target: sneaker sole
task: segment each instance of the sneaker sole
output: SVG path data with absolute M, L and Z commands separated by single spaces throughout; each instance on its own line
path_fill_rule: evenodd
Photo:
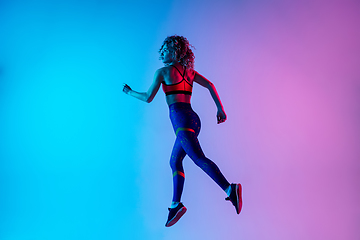
M 168 227 L 169 227 L 173 225 L 185 214 L 187 210 L 186 207 L 182 207 L 176 214 L 173 219 L 169 221 L 169 223 L 165 226 Z
M 237 206 L 236 211 L 237 209 L 237 213 L 238 215 L 241 211 L 242 207 L 242 188 L 241 184 L 236 184 L 236 192 L 237 202 Z

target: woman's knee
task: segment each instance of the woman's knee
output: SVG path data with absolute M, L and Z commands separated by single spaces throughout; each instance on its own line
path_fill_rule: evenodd
M 178 171 L 183 169 L 182 162 L 183 161 L 176 161 L 170 160 L 170 166 L 173 171 Z
M 195 161 L 193 158 L 194 163 L 199 167 L 203 169 L 205 167 L 211 166 L 216 164 L 215 163 L 209 159 L 204 156 L 203 157 L 195 159 Z

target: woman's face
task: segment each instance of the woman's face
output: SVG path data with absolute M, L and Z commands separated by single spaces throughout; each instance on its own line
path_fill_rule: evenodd
M 172 49 L 167 46 L 167 44 L 165 44 L 162 49 L 161 52 L 161 58 L 163 63 L 165 64 L 169 64 L 173 62 L 174 61 L 173 57 L 171 53 Z

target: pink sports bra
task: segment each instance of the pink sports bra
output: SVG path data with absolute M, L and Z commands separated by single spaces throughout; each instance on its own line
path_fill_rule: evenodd
M 169 66 L 175 67 L 175 69 L 179 72 L 182 77 L 182 79 L 180 82 L 173 84 L 168 85 L 163 82 L 163 85 L 162 85 L 164 93 L 166 94 L 166 96 L 174 94 L 182 94 L 191 95 L 192 93 L 192 87 L 193 87 L 185 78 L 186 69 L 184 69 L 184 73 L 182 74 L 176 66 L 171 65 Z

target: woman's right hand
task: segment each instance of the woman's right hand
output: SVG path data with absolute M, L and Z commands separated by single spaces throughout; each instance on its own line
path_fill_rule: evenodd
M 218 124 L 221 123 L 225 122 L 227 118 L 227 117 L 224 110 L 223 109 L 219 109 L 217 113 L 217 122 Z
M 126 84 L 124 82 L 123 87 L 123 92 L 127 94 L 129 94 L 129 93 L 132 89 Z

